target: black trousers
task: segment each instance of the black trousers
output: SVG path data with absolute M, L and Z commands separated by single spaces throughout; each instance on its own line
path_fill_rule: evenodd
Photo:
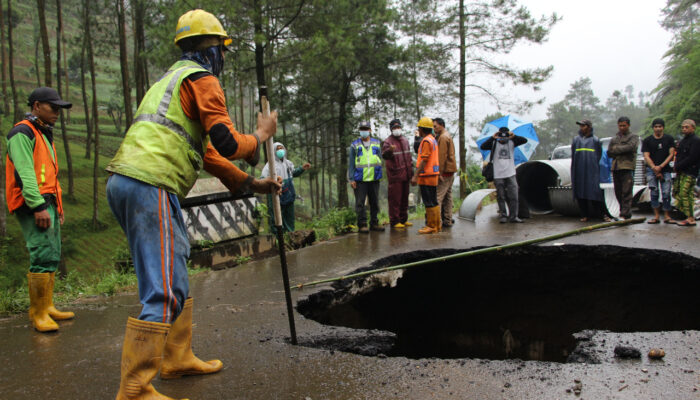
M 355 198 L 355 210 L 357 215 L 358 227 L 362 227 L 367 226 L 367 218 L 365 202 L 366 198 L 369 198 L 370 216 L 370 226 L 374 226 L 378 225 L 378 217 L 379 207 L 378 203 L 379 185 L 379 181 L 370 181 L 368 182 L 357 182 L 357 186 L 354 190 Z
M 433 186 L 419 185 L 420 190 L 422 199 L 426 209 L 429 208 L 434 207 L 439 205 L 437 198 L 437 186 Z
M 578 205 L 581 212 L 581 216 L 587 218 L 602 218 L 603 214 L 603 203 L 600 201 L 585 199 L 581 199 L 577 198 Z

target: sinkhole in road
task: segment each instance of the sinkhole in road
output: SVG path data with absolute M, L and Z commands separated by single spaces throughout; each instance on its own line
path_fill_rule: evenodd
M 299 301 L 296 309 L 305 317 L 327 325 L 350 328 L 351 332 L 360 332 L 351 343 L 334 335 L 307 340 L 307 345 L 371 355 L 381 353 L 387 356 L 454 358 L 515 359 L 566 362 L 576 344 L 573 334 L 585 330 L 608 330 L 618 332 L 645 332 L 700 329 L 698 314 L 700 307 L 700 260 L 681 253 L 605 245 L 599 246 L 566 245 L 523 247 L 453 260 L 338 282 L 332 288 L 318 291 Z M 466 250 L 440 249 L 399 254 L 379 260 L 361 271 L 452 254 Z

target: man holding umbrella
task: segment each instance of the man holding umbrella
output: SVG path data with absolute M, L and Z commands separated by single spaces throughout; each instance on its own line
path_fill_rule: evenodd
M 515 148 L 528 142 L 528 140 L 521 136 L 516 135 L 506 127 L 501 127 L 495 134 L 480 145 L 481 150 L 494 151 L 493 163 L 494 171 L 494 182 L 497 192 L 497 198 L 499 207 L 500 223 L 520 223 L 524 222 L 518 216 L 518 188 L 515 169 Z M 506 213 L 506 202 L 508 206 L 508 213 Z

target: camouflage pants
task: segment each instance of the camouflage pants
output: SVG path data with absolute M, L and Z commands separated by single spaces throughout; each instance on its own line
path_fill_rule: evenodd
M 674 181 L 673 190 L 674 196 L 677 200 L 677 208 L 688 217 L 694 217 L 694 203 L 695 199 L 694 195 L 695 177 L 690 176 L 683 173 L 679 173 Z

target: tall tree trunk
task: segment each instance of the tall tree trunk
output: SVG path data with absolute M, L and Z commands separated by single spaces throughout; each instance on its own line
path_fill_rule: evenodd
M 330 175 L 331 171 L 324 169 L 325 174 L 322 174 L 320 179 L 321 183 L 320 194 L 321 204 L 324 209 L 329 209 L 327 201 L 326 192 L 326 178 L 325 180 L 326 175 Z M 326 145 L 328 144 L 323 142 L 325 141 L 321 141 L 320 149 L 321 153 L 321 162 L 326 166 L 328 166 L 327 158 Z
M 66 100 L 70 98 L 70 91 L 69 93 L 70 83 L 67 61 L 68 57 L 64 55 L 63 59 L 63 69 L 65 85 L 65 98 Z M 64 35 L 64 31 L 62 21 L 61 22 L 59 32 L 61 39 L 61 50 L 63 54 L 67 56 L 66 47 L 66 41 Z M 70 124 L 70 109 L 66 109 L 66 123 Z M 60 16 L 62 10 L 58 9 L 58 15 Z M 57 68 L 57 74 L 59 74 L 58 67 Z M 57 3 L 57 9 L 59 6 Z
M 466 77 L 466 42 L 465 17 L 464 0 L 459 0 L 459 19 L 460 51 L 459 80 L 459 118 L 458 125 L 460 173 L 460 199 L 466 198 L 467 187 L 466 176 L 466 152 L 465 117 L 466 87 L 465 83 Z
M 245 108 L 244 87 L 243 80 L 241 76 L 239 76 L 238 87 L 239 94 L 240 116 L 239 125 L 237 128 L 241 133 L 248 132 L 245 127 Z
M 254 33 L 255 43 L 254 50 L 256 79 L 259 92 L 258 99 L 260 98 L 260 93 L 267 90 L 267 86 L 265 74 L 264 54 L 265 50 L 264 44 L 261 41 L 264 36 L 263 27 L 263 15 L 262 7 L 259 0 L 253 0 L 253 6 L 255 10 Z
M 37 4 L 39 21 L 44 63 L 45 76 L 44 85 L 48 87 L 52 87 L 51 59 L 51 52 L 49 43 L 48 32 L 46 24 L 45 11 L 45 0 L 37 0 Z
M 327 166 L 321 167 L 323 168 L 318 168 L 318 172 L 314 176 L 315 205 L 316 205 L 316 215 L 320 215 L 322 211 L 322 207 L 321 205 L 320 198 L 319 177 L 322 177 L 322 174 L 326 167 Z M 317 141 L 316 136 L 312 133 L 312 137 L 313 149 L 312 147 L 313 155 L 313 164 L 319 166 L 324 163 L 318 164 L 318 152 Z
M 347 103 L 350 90 L 351 80 L 346 77 L 344 81 L 340 96 L 338 100 L 338 118 L 337 133 L 339 146 L 342 148 L 345 144 L 345 127 L 347 120 Z M 337 177 L 338 207 L 343 208 L 349 205 L 347 186 L 348 186 L 346 174 L 348 172 L 341 166 L 347 165 L 348 159 L 348 155 L 346 151 L 339 151 L 340 155 L 340 165 L 337 171 Z
M 42 86 L 41 79 L 40 71 L 39 56 L 39 44 L 40 38 L 36 36 L 36 31 L 34 34 L 34 53 L 35 51 L 34 58 L 34 67 L 35 71 L 36 83 L 37 87 L 38 87 Z
M 11 88 L 14 112 L 13 110 L 14 119 L 13 117 L 13 123 L 19 122 L 22 118 L 22 112 L 19 106 L 18 102 L 16 89 L 14 77 L 14 66 L 13 68 L 14 60 L 13 53 L 14 49 L 13 42 L 13 30 L 11 20 L 12 11 L 11 4 L 11 0 L 7 0 L 7 15 L 10 16 L 8 20 L 11 23 L 8 23 L 8 44 L 9 48 L 8 53 L 8 59 L 9 77 Z
M 1 75 L 0 79 L 2 80 L 1 85 L 2 94 L 3 102 L 2 108 L 4 116 L 8 116 L 10 112 L 9 101 L 6 82 L 7 82 L 6 69 L 7 62 L 6 58 L 5 45 L 6 44 L 5 37 L 5 25 L 4 23 L 5 19 L 3 11 L 3 7 L 0 2 L 0 64 Z
M 337 165 L 338 158 L 337 155 L 338 143 L 338 139 L 335 135 L 331 135 L 331 143 L 329 148 L 327 152 L 329 153 L 329 160 L 328 165 L 331 165 L 333 169 Z M 328 205 L 329 209 L 334 208 L 333 201 L 334 198 L 333 193 L 333 188 L 332 183 L 334 175 L 332 169 L 328 175 L 328 185 L 329 189 L 328 192 L 329 198 Z
M 117 10 L 119 38 L 120 68 L 122 76 L 122 84 L 124 112 L 127 128 L 132 124 L 133 114 L 131 100 L 131 91 L 129 79 L 129 72 L 126 31 L 125 12 L 124 0 L 117 0 Z
M 145 18 L 146 0 L 131 0 L 132 16 L 132 25 L 134 32 L 134 41 L 133 46 L 134 58 L 134 72 L 136 91 L 136 104 L 139 105 L 145 94 L 148 88 L 148 73 L 147 64 L 145 56 Z
M 85 119 L 85 124 L 87 132 L 86 138 L 85 157 L 86 159 L 90 159 L 92 138 L 92 126 L 90 122 L 90 108 L 88 100 L 85 80 L 86 70 L 85 60 L 86 58 L 86 48 L 88 44 L 88 38 L 87 31 L 89 31 L 88 25 L 88 18 L 89 12 L 88 10 L 89 0 L 83 0 L 83 30 L 84 28 L 83 36 L 83 40 L 81 52 L 81 61 L 80 65 L 81 77 L 81 88 L 83 100 Z
M 88 40 L 87 50 L 91 79 L 92 101 L 92 110 L 94 130 L 94 153 L 93 176 L 93 213 L 92 217 L 93 229 L 98 229 L 98 197 L 99 187 L 98 183 L 99 167 L 99 119 L 97 101 L 95 64 L 93 51 L 92 40 Z M 89 12 L 86 16 L 86 36 L 91 38 L 91 24 L 89 20 Z
M 61 72 L 61 62 L 62 54 L 61 50 L 62 46 L 63 38 L 62 34 L 63 30 L 63 25 L 61 5 L 61 0 L 56 0 L 57 17 L 56 42 L 56 67 L 57 89 L 59 96 L 65 100 L 62 93 L 62 88 L 61 81 L 62 77 Z M 60 114 L 60 122 L 66 160 L 68 171 L 68 190 L 67 197 L 74 200 L 74 185 L 72 160 L 68 138 L 65 124 L 66 124 L 64 117 L 64 109 L 61 107 Z

